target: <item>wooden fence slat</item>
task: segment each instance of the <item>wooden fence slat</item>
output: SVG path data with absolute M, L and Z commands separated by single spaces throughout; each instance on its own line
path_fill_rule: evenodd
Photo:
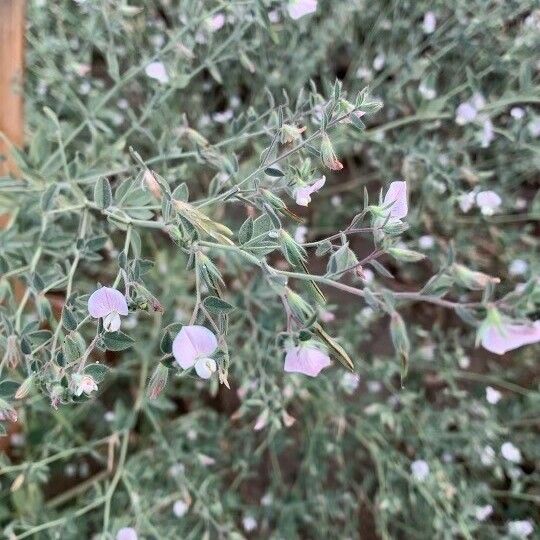
M 22 85 L 24 64 L 24 34 L 25 0 L 0 0 L 0 130 L 15 146 L 22 146 L 24 137 L 24 125 Z M 13 174 L 17 173 L 13 160 L 8 156 L 7 160 L 0 161 L 0 175 Z M 0 155 L 7 155 L 6 145 L 0 140 Z

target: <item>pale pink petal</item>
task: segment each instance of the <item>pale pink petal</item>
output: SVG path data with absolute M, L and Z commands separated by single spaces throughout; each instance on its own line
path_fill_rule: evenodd
M 384 206 L 386 207 L 391 204 L 390 211 L 390 218 L 400 219 L 405 218 L 408 212 L 407 193 L 407 186 L 405 181 L 395 181 L 391 183 L 384 199 Z
M 321 351 L 313 347 L 303 346 L 299 346 L 288 350 L 285 358 L 284 371 L 300 373 L 313 377 L 317 376 L 321 370 L 327 367 L 331 364 L 329 356 Z
M 295 190 L 295 199 L 297 204 L 303 206 L 307 206 L 311 200 L 311 194 L 316 192 L 320 190 L 324 185 L 326 181 L 326 177 L 322 175 L 321 179 L 316 180 L 312 185 L 300 187 Z
M 173 355 L 180 366 L 185 369 L 192 367 L 199 358 L 207 357 L 213 353 L 217 347 L 217 340 L 215 335 L 205 327 L 197 325 L 183 326 L 173 342 Z
M 291 0 L 288 5 L 288 10 L 289 14 L 292 19 L 296 20 L 302 17 L 302 16 L 310 14 L 316 11 L 317 7 L 317 0 Z
M 492 325 L 487 328 L 483 333 L 481 342 L 483 347 L 489 351 L 497 354 L 502 355 L 511 350 L 516 349 L 524 345 L 540 342 L 540 320 L 530 324 L 518 324 L 504 323 L 500 326 Z
M 115 312 L 121 315 L 128 315 L 128 307 L 124 295 L 115 289 L 107 287 L 103 287 L 93 292 L 88 301 L 88 310 L 90 315 L 95 318 L 102 318 L 113 312 Z
M 298 205 L 307 207 L 311 199 L 311 192 L 309 186 L 305 186 L 307 187 L 302 187 L 295 189 L 294 193 L 295 197 L 295 200 Z

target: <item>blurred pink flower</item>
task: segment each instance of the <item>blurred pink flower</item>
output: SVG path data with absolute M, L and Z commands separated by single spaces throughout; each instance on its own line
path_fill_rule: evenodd
M 288 12 L 290 16 L 293 20 L 297 20 L 306 15 L 313 13 L 317 10 L 317 0 L 291 0 L 287 7 Z
M 165 84 L 169 82 L 169 76 L 165 67 L 162 62 L 152 62 L 146 66 L 145 71 L 146 75 L 151 78 L 156 80 L 162 84 Z
M 494 214 L 494 212 L 498 210 L 502 202 L 501 198 L 495 191 L 488 190 L 477 193 L 476 198 L 476 203 L 480 210 L 483 215 L 490 216 Z
M 116 536 L 116 540 L 137 540 L 138 538 L 136 531 L 131 527 L 125 527 L 123 528 L 122 528 L 118 531 Z
M 311 199 L 311 194 L 320 190 L 324 186 L 326 179 L 323 175 L 320 179 L 316 180 L 313 184 L 299 187 L 294 190 L 294 194 L 296 202 L 298 205 L 307 207 Z
M 218 345 L 216 336 L 209 330 L 203 326 L 195 325 L 183 326 L 174 340 L 172 349 L 174 357 L 178 364 L 184 369 L 188 369 L 194 366 L 197 373 L 201 378 L 206 379 L 210 378 L 217 368 L 216 361 L 208 357 L 216 350 Z
M 210 31 L 214 32 L 219 30 L 224 26 L 225 22 L 225 15 L 222 13 L 218 13 L 209 20 L 208 24 Z
M 313 377 L 317 376 L 321 370 L 331 365 L 330 359 L 328 355 L 320 350 L 312 346 L 302 344 L 302 345 L 288 349 L 285 357 L 284 372 L 301 373 Z
M 477 115 L 477 109 L 472 103 L 468 102 L 464 102 L 459 105 L 456 110 L 456 116 L 455 120 L 458 125 L 464 125 L 474 121 Z
M 103 323 L 105 331 L 110 332 L 117 331 L 120 327 L 121 322 L 120 315 L 128 316 L 128 306 L 124 295 L 114 288 L 106 287 L 102 287 L 90 295 L 88 302 L 88 310 L 90 315 L 94 318 L 103 318 Z
M 408 211 L 407 194 L 407 186 L 405 181 L 395 181 L 391 183 L 385 196 L 383 204 L 386 207 L 390 207 L 390 218 L 397 219 L 401 219 L 407 216 Z
M 435 13 L 431 11 L 429 11 L 425 13 L 423 21 L 423 29 L 424 33 L 429 34 L 433 33 L 435 31 L 437 22 Z
M 510 320 L 504 320 L 496 310 L 491 310 L 483 324 L 481 330 L 481 344 L 487 350 L 496 354 L 502 355 L 511 350 L 513 350 L 525 345 L 540 342 L 540 320 L 533 322 L 521 324 Z

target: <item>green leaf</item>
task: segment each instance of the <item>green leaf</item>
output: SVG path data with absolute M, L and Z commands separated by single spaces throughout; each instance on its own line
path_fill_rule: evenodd
M 264 172 L 265 172 L 266 175 L 273 177 L 283 177 L 284 175 L 283 171 L 280 170 L 276 168 L 271 167 L 267 167 Z
M 13 396 L 19 387 L 19 383 L 11 380 L 5 380 L 0 383 L 0 398 L 9 398 Z
M 215 296 L 211 296 L 203 299 L 203 304 L 210 312 L 218 314 L 225 314 L 229 313 L 235 309 L 235 307 L 227 302 Z
M 56 194 L 57 188 L 57 184 L 53 183 L 45 190 L 41 198 L 41 209 L 45 212 L 49 211 L 52 207 L 54 202 L 54 198 Z
M 70 331 L 77 329 L 78 322 L 73 312 L 70 308 L 64 306 L 62 314 L 62 323 L 65 328 Z
M 251 239 L 253 232 L 253 221 L 251 217 L 248 217 L 241 226 L 238 235 L 239 241 L 242 245 L 246 243 Z
M 132 338 L 120 331 L 116 332 L 108 332 L 104 334 L 103 338 L 103 342 L 106 348 L 107 349 L 113 351 L 121 351 L 126 349 L 130 347 L 134 341 Z
M 112 201 L 112 190 L 109 181 L 105 177 L 100 177 L 97 181 L 94 190 L 94 201 L 100 208 L 105 209 L 111 205 Z
M 93 363 L 85 367 L 84 372 L 85 374 L 89 375 L 98 383 L 102 382 L 109 370 L 107 366 L 97 363 Z

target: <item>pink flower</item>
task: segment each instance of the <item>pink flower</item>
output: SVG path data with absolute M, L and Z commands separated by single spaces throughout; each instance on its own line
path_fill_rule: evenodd
M 476 196 L 476 203 L 480 210 L 483 215 L 490 216 L 494 214 L 499 208 L 502 202 L 501 198 L 496 192 L 489 190 L 479 192 Z
M 488 312 L 488 316 L 484 322 L 480 331 L 482 346 L 489 351 L 497 354 L 502 355 L 511 350 L 513 350 L 525 345 L 540 342 L 540 320 L 533 322 L 521 324 L 510 320 L 506 320 L 502 319 L 498 311 L 493 309 Z
M 77 396 L 81 396 L 83 393 L 87 395 L 91 394 L 93 391 L 97 391 L 98 387 L 94 379 L 89 375 L 74 375 L 73 377 L 75 385 L 74 394 Z
M 126 527 L 122 528 L 118 531 L 116 536 L 116 540 L 137 540 L 138 538 L 136 531 L 133 528 L 129 527 Z
M 124 295 L 114 288 L 106 287 L 102 287 L 91 294 L 88 303 L 88 310 L 90 315 L 94 318 L 103 318 L 103 323 L 105 331 L 109 332 L 116 331 L 121 327 L 120 315 L 124 316 L 128 315 L 128 307 Z
M 423 21 L 423 30 L 425 34 L 430 34 L 434 32 L 435 31 L 437 22 L 435 13 L 431 11 L 429 11 L 425 13 Z
M 210 31 L 214 32 L 219 30 L 224 26 L 225 22 L 225 16 L 223 13 L 219 13 L 217 14 L 211 18 L 208 24 Z
M 313 13 L 317 10 L 317 0 L 291 0 L 287 7 L 288 12 L 290 16 L 293 20 L 297 20 L 306 15 Z
M 197 373 L 201 378 L 206 379 L 210 378 L 217 368 L 216 361 L 209 357 L 216 350 L 218 345 L 216 336 L 209 330 L 202 326 L 194 325 L 184 326 L 173 341 L 173 355 L 179 365 L 184 369 L 188 369 L 194 366 Z
M 386 208 L 390 206 L 390 218 L 399 220 L 407 216 L 408 211 L 407 194 L 407 186 L 405 181 L 395 181 L 391 183 L 385 196 L 383 204 Z
M 297 188 L 294 190 L 294 194 L 296 202 L 299 205 L 307 207 L 311 199 L 311 194 L 317 192 L 324 186 L 326 179 L 324 175 L 320 179 L 316 180 L 313 184 Z
M 477 109 L 472 103 L 468 102 L 464 102 L 459 105 L 456 110 L 456 118 L 455 120 L 458 125 L 464 125 L 474 121 L 477 115 Z
M 313 377 L 317 376 L 321 370 L 331 365 L 330 357 L 320 350 L 312 346 L 302 344 L 302 345 L 294 347 L 288 349 L 286 354 L 284 366 L 284 371 L 292 373 L 301 373 Z

